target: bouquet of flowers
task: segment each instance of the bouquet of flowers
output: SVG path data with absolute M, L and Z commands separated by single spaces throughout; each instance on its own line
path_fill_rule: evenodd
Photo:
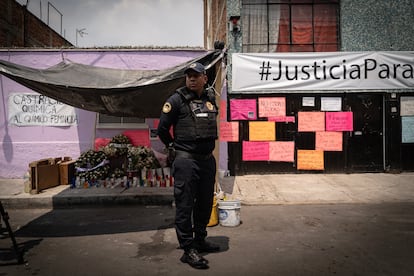
M 126 157 L 128 150 L 129 147 L 131 146 L 129 138 L 122 134 L 121 134 L 114 136 L 111 140 L 109 144 L 101 148 L 101 150 L 105 153 L 109 160 L 110 164 L 111 172 L 113 173 L 115 169 L 126 170 L 126 164 L 127 162 Z M 119 174 L 118 171 L 117 174 Z
M 128 146 L 128 151 L 127 156 L 129 164 L 128 163 L 128 168 L 131 170 L 140 170 L 144 168 L 151 169 L 160 167 L 160 165 L 152 150 L 150 148 L 142 146 L 132 147 L 133 146 L 129 147 Z
M 106 178 L 109 173 L 110 169 L 109 165 L 106 159 L 106 154 L 102 151 L 89 150 L 83 153 L 82 153 L 80 157 L 75 161 L 75 165 L 76 175 L 87 180 L 97 180 Z
M 112 171 L 111 176 L 111 177 L 116 179 L 117 178 L 121 178 L 125 176 L 126 176 L 126 172 L 123 170 L 119 168 L 116 168 Z
M 130 146 L 130 141 L 128 137 L 122 134 L 120 134 L 113 137 L 108 145 L 110 147 L 114 148 L 115 150 L 115 155 L 120 156 L 127 154 L 128 150 L 128 146 Z

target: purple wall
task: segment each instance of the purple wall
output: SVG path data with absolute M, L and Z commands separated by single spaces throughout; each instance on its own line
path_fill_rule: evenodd
M 30 162 L 44 158 L 69 156 L 75 159 L 83 152 L 93 148 L 95 137 L 111 137 L 122 132 L 126 129 L 95 129 L 96 113 L 83 110 L 76 109 L 79 120 L 78 126 L 63 127 L 29 126 L 21 127 L 8 124 L 8 96 L 12 93 L 33 93 L 33 91 L 0 74 L 1 107 L 0 118 L 1 151 L 0 156 L 0 178 L 22 178 L 26 172 Z M 52 66 L 60 62 L 64 58 L 73 62 L 102 67 L 125 69 L 143 69 L 154 70 L 168 68 L 188 61 L 204 54 L 204 51 L 192 50 L 153 50 L 149 51 L 139 50 L 34 50 L 30 51 L 12 50 L 0 51 L 0 59 L 25 66 L 42 69 Z M 159 149 L 162 145 L 157 141 L 152 139 L 153 147 Z

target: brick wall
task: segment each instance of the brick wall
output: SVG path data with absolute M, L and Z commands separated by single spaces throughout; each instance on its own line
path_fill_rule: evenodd
M 0 47 L 69 47 L 73 46 L 72 44 L 48 26 L 29 11 L 26 10 L 25 6 L 22 6 L 14 0 L 0 0 Z

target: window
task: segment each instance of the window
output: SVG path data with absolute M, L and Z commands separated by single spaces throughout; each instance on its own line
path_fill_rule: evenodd
M 98 114 L 98 124 L 97 124 L 99 128 L 132 128 L 141 127 L 145 125 L 145 120 L 144 118 L 132 117 L 119 117 L 102 114 Z
M 339 18 L 339 0 L 243 0 L 242 5 L 243 52 L 320 52 L 339 51 L 339 46 L 338 24 Z

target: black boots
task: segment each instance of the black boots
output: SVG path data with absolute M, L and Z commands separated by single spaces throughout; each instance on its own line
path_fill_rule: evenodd
M 180 260 L 184 263 L 188 263 L 191 266 L 197 269 L 207 269 L 209 268 L 207 260 L 201 256 L 195 248 L 191 248 L 187 250 L 186 249 Z
M 191 247 L 191 248 L 186 249 L 183 255 L 180 260 L 184 263 L 188 263 L 191 266 L 197 269 L 207 269 L 209 268 L 208 264 L 208 260 L 207 260 L 202 256 L 198 253 L 201 252 L 209 252 L 207 253 L 218 252 L 220 249 L 220 247 L 216 245 L 212 244 L 209 243 L 204 240 L 200 240 L 202 241 L 194 241 L 192 246 Z

